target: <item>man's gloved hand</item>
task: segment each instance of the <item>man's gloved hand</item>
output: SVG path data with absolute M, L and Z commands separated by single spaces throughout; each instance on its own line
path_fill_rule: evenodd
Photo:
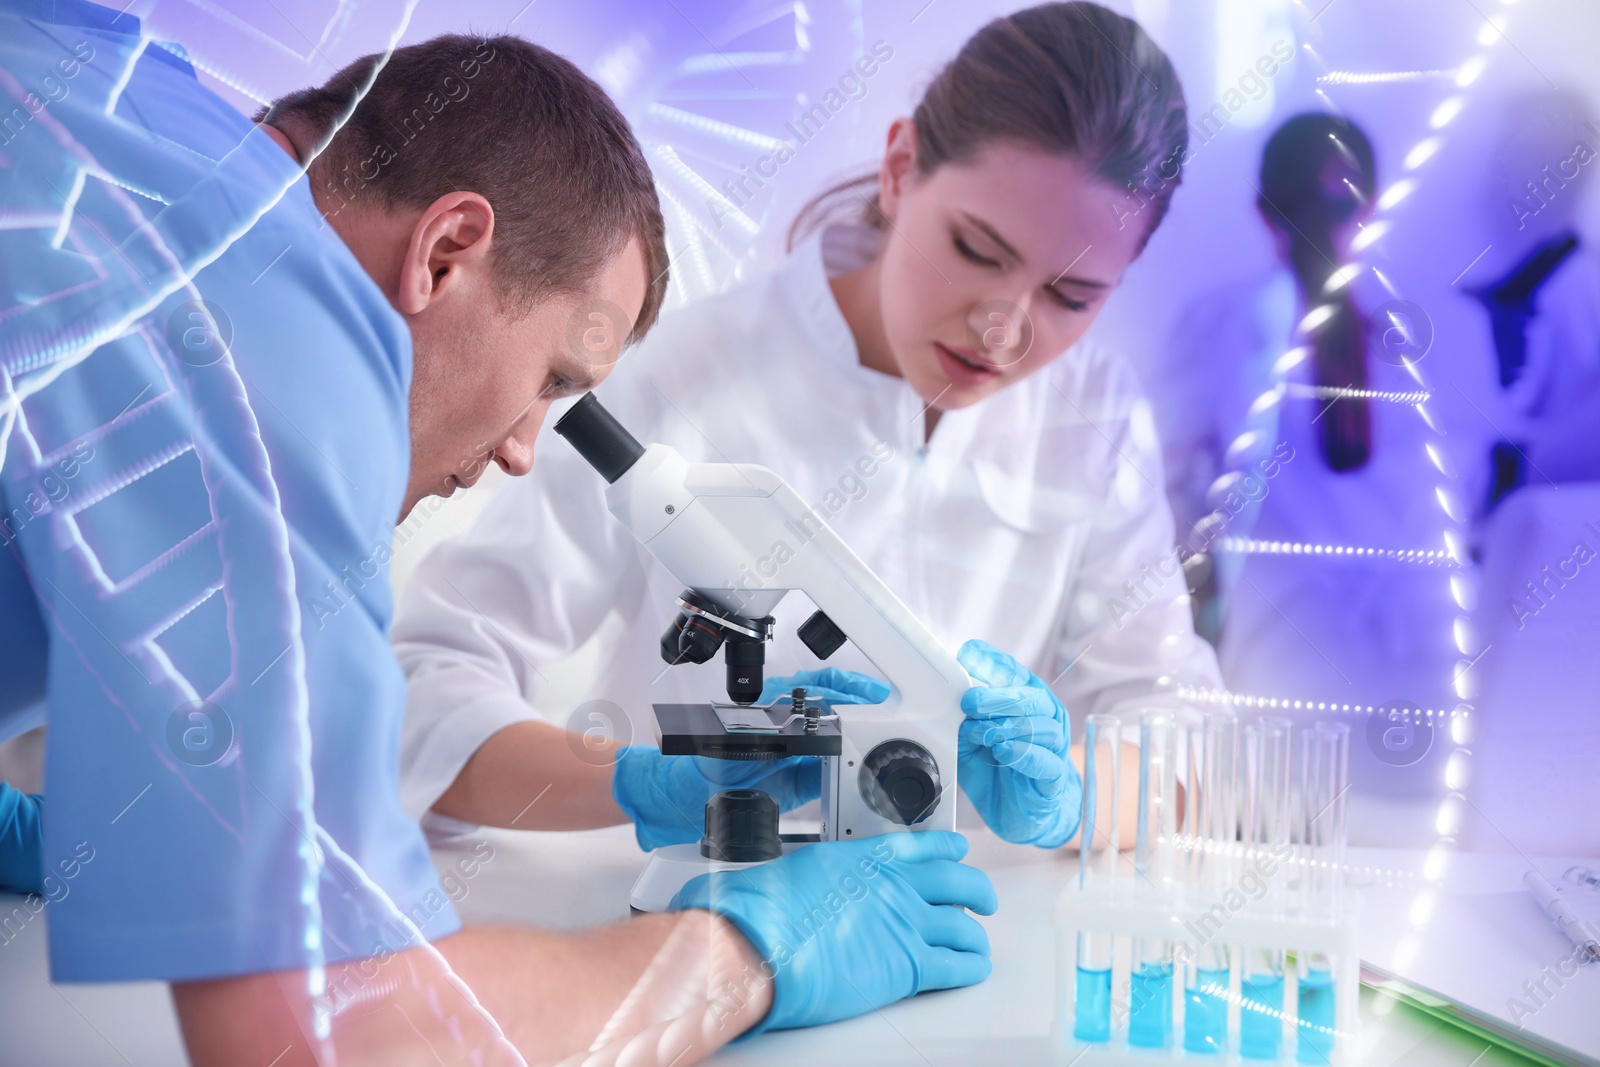
M 19 893 L 43 893 L 42 831 L 42 795 L 24 794 L 7 783 L 0 783 L 0 890 Z
M 963 788 L 991 829 L 1008 842 L 1049 847 L 1061 846 L 1077 832 L 1082 802 L 1082 785 L 1079 773 L 1068 757 L 1070 725 L 1063 704 L 1039 678 L 1013 658 L 983 641 L 971 640 L 962 646 L 957 659 L 978 684 L 963 695 L 962 707 L 967 717 L 959 732 L 958 776 Z
M 855 1016 L 926 990 L 962 987 L 984 980 L 991 971 L 988 934 L 963 908 L 988 916 L 998 905 L 990 879 L 982 872 L 959 862 L 968 850 L 964 837 L 949 831 L 896 832 L 868 839 L 810 844 L 779 859 L 746 869 L 701 875 L 688 882 L 672 901 L 670 911 L 702 907 L 730 920 L 760 953 L 774 980 L 772 1009 L 750 1033 L 821 1024 Z
M 645 851 L 664 845 L 699 841 L 704 831 L 704 806 L 715 793 L 728 789 L 753 788 L 769 793 L 785 812 L 821 796 L 821 762 L 814 756 L 759 762 L 730 761 L 688 756 L 663 756 L 655 746 L 627 746 L 619 751 L 613 779 L 613 797 L 635 824 L 638 842 Z M 789 695 L 795 687 L 805 686 L 809 696 L 841 704 L 882 702 L 890 693 L 889 685 L 871 677 L 830 667 L 766 680 L 759 703 L 768 704 L 778 697 Z

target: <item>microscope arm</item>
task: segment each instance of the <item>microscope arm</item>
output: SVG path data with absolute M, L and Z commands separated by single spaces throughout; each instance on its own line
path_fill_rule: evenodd
M 783 479 L 763 467 L 738 464 L 689 464 L 672 448 L 652 443 L 637 464 L 607 490 L 608 507 L 679 581 L 738 615 L 753 617 L 768 614 L 790 589 L 803 591 L 862 651 L 897 691 L 884 707 L 902 704 L 927 716 L 941 718 L 953 731 L 961 722 L 960 697 L 972 683 L 954 656 Z

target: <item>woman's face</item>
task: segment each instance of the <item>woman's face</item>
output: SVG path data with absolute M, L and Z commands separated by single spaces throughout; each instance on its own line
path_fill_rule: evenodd
M 1093 176 L 1079 160 L 1007 142 L 991 143 L 967 163 L 943 165 L 927 176 L 915 171 L 913 125 L 902 119 L 892 128 L 880 183 L 880 204 L 888 219 L 880 260 L 881 310 L 888 346 L 902 375 L 924 400 L 941 411 L 962 408 L 1022 379 L 1055 359 L 1085 333 L 1139 251 L 1153 209 L 1131 194 Z

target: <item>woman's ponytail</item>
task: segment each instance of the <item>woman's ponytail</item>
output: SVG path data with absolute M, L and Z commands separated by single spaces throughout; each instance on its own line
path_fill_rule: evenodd
M 1263 152 L 1260 174 L 1260 208 L 1289 241 L 1289 265 L 1307 307 L 1329 307 L 1332 313 L 1311 331 L 1315 383 L 1328 403 L 1317 420 L 1321 453 L 1332 471 L 1355 470 L 1365 465 L 1372 452 L 1371 402 L 1361 395 L 1339 395 L 1347 391 L 1365 391 L 1369 387 L 1366 324 L 1350 297 L 1348 285 L 1328 293 L 1328 283 L 1340 268 L 1334 236 L 1372 198 L 1377 180 L 1371 143 L 1357 126 L 1333 115 L 1314 113 L 1291 118 L 1272 135 Z

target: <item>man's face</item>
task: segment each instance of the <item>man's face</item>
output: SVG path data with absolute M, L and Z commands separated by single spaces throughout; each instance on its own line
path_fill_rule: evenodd
M 415 363 L 410 398 L 411 469 L 401 519 L 426 495 L 450 496 L 457 488 L 473 485 L 492 462 L 517 477 L 531 470 L 535 441 L 550 402 L 590 390 L 608 375 L 641 310 L 646 295 L 645 259 L 637 241 L 632 241 L 602 269 L 589 293 L 551 295 L 528 309 L 503 309 L 487 271 L 466 270 L 447 299 L 431 302 L 427 310 L 410 318 Z
M 333 205 L 321 183 L 313 183 L 313 197 L 333 228 L 398 311 L 405 316 L 413 340 L 413 373 L 410 394 L 411 467 L 399 521 L 426 495 L 451 496 L 456 488 L 473 485 L 492 461 L 518 477 L 531 469 L 534 442 L 551 401 L 590 390 L 607 376 L 640 313 L 649 286 L 643 249 L 634 238 L 602 270 L 588 293 L 549 295 L 529 309 L 507 309 L 493 284 L 494 209 L 483 196 L 471 191 L 452 192 L 424 208 L 394 211 Z M 305 154 L 285 131 L 266 124 L 261 129 L 298 162 Z

